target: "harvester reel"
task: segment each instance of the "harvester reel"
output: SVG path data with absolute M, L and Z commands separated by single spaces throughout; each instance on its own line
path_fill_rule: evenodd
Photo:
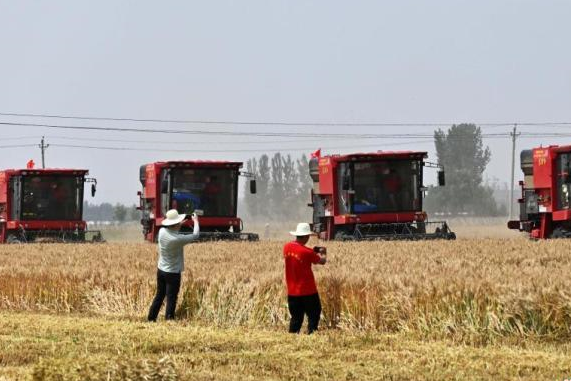
M 23 232 L 19 235 L 13 234 L 9 234 L 7 237 L 6 242 L 11 244 L 28 243 L 36 242 L 41 243 L 100 243 L 105 242 L 100 231 L 83 231 L 78 233 L 74 233 L 58 230 L 44 230 L 39 232 L 33 231 L 29 231 Z M 86 238 L 86 234 L 94 234 L 90 239 Z
M 259 235 L 255 233 L 244 233 L 222 232 L 200 232 L 198 240 L 199 242 L 220 241 L 236 241 L 255 242 L 259 241 Z
M 433 240 L 437 239 L 452 240 L 456 239 L 455 233 L 451 232 L 446 222 L 422 222 L 417 224 L 409 223 L 392 223 L 370 224 L 357 224 L 352 234 L 346 231 L 340 231 L 336 233 L 335 238 L 337 240 L 347 241 L 380 240 Z M 427 227 L 432 227 L 435 231 L 431 233 L 427 233 Z

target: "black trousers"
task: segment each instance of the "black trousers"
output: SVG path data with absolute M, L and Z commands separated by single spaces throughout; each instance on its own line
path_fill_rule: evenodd
M 170 320 L 175 319 L 175 312 L 178 294 L 180 289 L 181 279 L 181 273 L 169 273 L 158 269 L 157 272 L 157 291 L 149 311 L 148 318 L 149 321 L 156 321 L 165 297 L 167 298 L 165 319 Z
M 321 304 L 318 292 L 317 293 L 306 296 L 292 296 L 288 295 L 288 307 L 291 317 L 289 329 L 289 333 L 299 333 L 304 319 L 304 315 L 308 315 L 308 326 L 307 333 L 310 334 L 317 330 L 320 318 L 321 310 Z

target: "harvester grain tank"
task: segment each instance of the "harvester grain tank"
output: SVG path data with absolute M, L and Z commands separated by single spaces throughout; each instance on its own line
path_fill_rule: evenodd
M 92 184 L 91 189 L 92 196 L 96 195 L 96 180 L 92 178 L 87 178 L 88 170 L 80 169 L 28 169 L 7 169 L 0 172 L 0 243 L 51 242 L 102 242 L 101 232 L 87 230 L 87 224 L 83 219 L 83 203 L 84 185 L 87 181 Z
M 200 216 L 201 240 L 233 240 L 256 241 L 260 238 L 258 234 L 243 232 L 243 221 L 237 216 L 239 176 L 250 177 L 250 193 L 256 193 L 256 184 L 252 174 L 240 170 L 242 166 L 242 162 L 218 161 L 167 161 L 147 164 L 140 167 L 140 180 L 142 187 L 142 191 L 138 192 L 142 214 L 141 222 L 145 241 L 156 242 L 157 235 L 166 212 L 170 209 L 177 209 L 179 213 L 190 214 L 194 212 Z M 187 219 L 182 223 L 181 232 L 191 232 L 193 227 L 191 219 Z
M 508 228 L 528 233 L 531 238 L 536 239 L 559 238 L 571 238 L 571 146 L 555 146 L 540 147 L 529 150 L 522 150 L 521 155 L 521 168 L 525 179 L 519 183 L 521 187 L 520 210 L 519 220 L 508 221 Z
M 441 169 L 438 173 L 439 185 L 444 185 L 444 172 L 440 166 L 425 161 L 428 153 L 407 151 L 390 152 L 360 153 L 341 155 L 320 156 L 319 151 L 312 155 L 310 162 L 310 174 L 314 184 L 311 194 L 313 213 L 313 230 L 321 239 L 352 240 L 400 240 L 455 239 L 455 234 L 451 232 L 447 223 L 428 221 L 427 215 L 423 210 L 423 196 L 426 189 L 423 185 L 423 171 L 425 167 L 436 167 Z

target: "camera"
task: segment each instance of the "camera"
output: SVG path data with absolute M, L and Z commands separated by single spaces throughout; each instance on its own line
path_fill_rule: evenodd
M 326 255 L 327 251 L 325 247 L 319 246 L 314 246 L 313 251 L 321 254 Z

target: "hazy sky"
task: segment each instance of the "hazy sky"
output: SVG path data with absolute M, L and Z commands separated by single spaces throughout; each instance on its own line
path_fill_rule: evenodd
M 284 1 L 178 1 L 162 2 L 136 1 L 0 1 L 0 112 L 196 120 L 320 122 L 382 122 L 439 123 L 482 122 L 571 122 L 571 1 L 434 0 L 430 1 Z M 51 144 L 62 144 L 141 148 L 149 151 L 111 151 L 51 146 L 46 153 L 48 166 L 88 168 L 101 184 L 95 201 L 136 203 L 139 164 L 166 159 L 221 159 L 244 160 L 263 151 L 290 150 L 296 156 L 323 146 L 325 153 L 383 149 L 416 149 L 433 151 L 433 144 L 425 139 L 323 141 L 319 139 L 186 136 L 159 134 L 68 131 L 35 127 L 0 127 L 0 146 L 37 143 L 43 133 Z M 24 118 L 0 116 L 0 122 L 32 122 L 62 125 L 245 131 L 432 133 L 433 127 L 386 127 L 364 128 L 178 125 Z M 509 139 L 486 139 L 494 154 L 487 175 L 508 182 L 510 150 Z M 23 167 L 29 158 L 40 162 L 39 149 L 33 147 L 3 148 L 0 168 Z M 521 139 L 517 148 L 553 143 L 571 143 L 571 137 L 558 139 Z M 525 127 L 522 131 L 571 133 L 571 124 L 551 127 Z M 152 149 L 218 150 L 224 152 L 157 152 Z M 508 127 L 485 127 L 485 133 L 508 132 Z M 100 139 L 135 140 L 144 142 L 109 142 Z

